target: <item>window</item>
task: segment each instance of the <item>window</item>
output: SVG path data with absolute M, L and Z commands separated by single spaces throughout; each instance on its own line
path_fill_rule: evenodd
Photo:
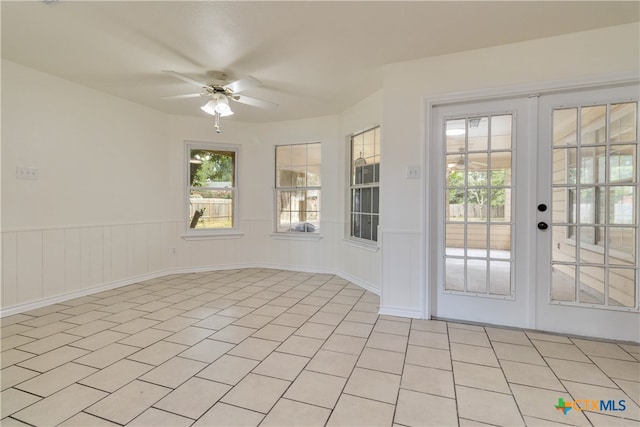
M 188 218 L 187 228 L 194 231 L 203 230 L 228 230 L 236 228 L 237 218 L 237 174 L 236 167 L 239 149 L 235 146 L 204 144 L 187 144 L 188 170 L 187 194 Z
M 277 211 L 276 232 L 283 233 L 296 232 L 319 233 L 320 229 L 321 160 L 321 143 L 304 143 L 302 144 L 284 145 L 276 146 L 276 207 Z
M 377 230 L 379 222 L 379 193 L 380 171 L 380 126 L 352 136 L 350 144 L 350 225 L 350 236 L 353 238 L 366 240 L 374 242 L 378 239 Z

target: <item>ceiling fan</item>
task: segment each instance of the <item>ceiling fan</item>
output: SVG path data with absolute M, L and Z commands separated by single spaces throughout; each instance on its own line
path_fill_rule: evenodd
M 163 70 L 164 73 L 203 89 L 201 92 L 164 97 L 164 99 L 182 99 L 189 98 L 204 97 L 209 100 L 200 108 L 205 112 L 215 116 L 215 124 L 216 132 L 220 133 L 219 119 L 234 114 L 230 106 L 230 101 L 236 102 L 260 108 L 272 110 L 276 109 L 278 105 L 274 103 L 240 94 L 240 92 L 256 87 L 260 86 L 261 82 L 255 78 L 250 76 L 237 80 L 229 82 L 229 78 L 225 73 L 219 72 L 213 72 L 207 73 L 214 78 L 211 82 L 202 82 L 174 71 L 167 70 Z

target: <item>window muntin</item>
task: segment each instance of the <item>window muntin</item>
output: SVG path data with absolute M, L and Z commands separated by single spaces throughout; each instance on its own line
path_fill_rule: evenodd
M 295 233 L 299 232 L 314 233 L 320 233 L 321 164 L 321 143 L 303 143 L 276 146 L 276 168 L 275 172 L 276 190 L 276 208 L 277 212 L 276 225 L 276 233 Z
M 188 215 L 187 228 L 192 231 L 213 230 L 228 230 L 236 228 L 237 182 L 237 172 L 236 168 L 238 153 L 237 147 L 208 144 L 188 144 L 187 148 L 188 166 L 187 199 Z
M 379 210 L 380 156 L 380 127 L 376 127 L 354 135 L 350 139 L 350 206 L 349 210 L 350 232 L 350 237 L 374 242 L 378 240 Z
M 638 287 L 636 282 L 637 256 L 636 250 L 637 230 L 636 194 L 637 190 L 637 102 L 620 103 L 559 108 L 553 111 L 552 148 L 553 152 L 552 183 L 552 273 L 551 300 L 555 302 L 583 304 L 605 307 L 636 307 Z

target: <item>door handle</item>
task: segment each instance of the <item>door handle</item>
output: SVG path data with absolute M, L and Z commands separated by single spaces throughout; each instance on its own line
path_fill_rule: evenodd
M 537 224 L 537 228 L 542 231 L 544 231 L 548 229 L 548 224 L 545 222 L 540 222 Z

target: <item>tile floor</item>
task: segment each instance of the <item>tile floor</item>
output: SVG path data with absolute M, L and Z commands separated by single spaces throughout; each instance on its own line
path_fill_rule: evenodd
M 172 275 L 61 303 L 2 319 L 1 425 L 26 425 L 102 426 L 107 425 L 154 426 L 368 426 L 567 425 L 639 425 L 640 415 L 640 345 L 601 342 L 554 335 L 449 322 L 417 320 L 377 315 L 379 297 L 335 276 L 266 269 L 247 269 L 195 274 Z M 560 397 L 566 402 L 584 399 L 603 400 L 625 401 L 625 411 L 571 410 L 565 415 L 554 407 Z

